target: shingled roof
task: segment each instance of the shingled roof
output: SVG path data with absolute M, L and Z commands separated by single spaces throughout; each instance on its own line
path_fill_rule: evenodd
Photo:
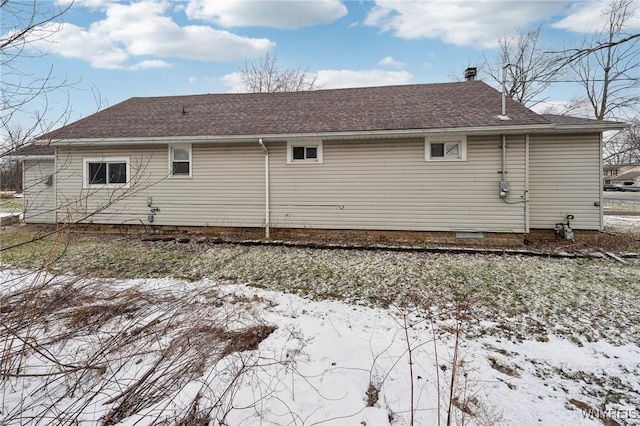
M 449 128 L 553 124 L 549 119 L 535 113 L 511 99 L 507 99 L 507 114 L 511 120 L 501 120 L 497 117 L 501 112 L 501 94 L 482 81 L 324 90 L 282 93 L 209 94 L 184 96 L 132 98 L 40 137 L 39 139 L 87 139 L 219 136 L 294 134 Z
M 25 156 L 32 157 L 36 157 L 51 156 L 55 155 L 55 147 L 50 145 L 45 145 L 27 144 L 21 146 L 2 155 L 8 157 L 21 157 Z

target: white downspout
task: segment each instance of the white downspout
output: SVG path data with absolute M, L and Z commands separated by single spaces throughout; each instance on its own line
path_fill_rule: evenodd
M 599 217 L 600 231 L 604 231 L 604 212 L 603 205 L 604 201 L 603 192 L 603 180 L 602 180 L 604 160 L 603 159 L 603 132 L 600 132 L 599 139 L 599 173 L 600 177 L 599 190 Z
M 529 234 L 530 230 L 530 223 L 529 200 L 529 166 L 530 158 L 529 154 L 530 142 L 530 136 L 528 132 L 525 136 L 525 181 L 524 204 L 525 226 L 525 233 Z
M 262 138 L 259 138 L 258 142 L 265 154 L 265 238 L 268 239 L 270 238 L 270 182 L 269 159 L 269 152 L 264 144 Z
M 54 193 L 54 224 L 58 225 L 58 172 L 57 168 L 58 158 L 58 151 L 56 146 L 54 149 L 54 179 L 53 183 Z

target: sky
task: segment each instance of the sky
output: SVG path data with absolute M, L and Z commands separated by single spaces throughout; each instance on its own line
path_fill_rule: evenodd
M 443 1 L 241 0 L 134 0 L 130 1 L 82 0 L 56 0 L 45 4 L 51 9 L 70 7 L 47 37 L 32 41 L 18 65 L 24 75 L 46 75 L 49 71 L 54 81 L 69 82 L 65 90 L 49 93 L 47 123 L 54 122 L 66 108 L 70 112 L 67 121 L 73 121 L 132 97 L 142 97 L 242 91 L 238 71 L 246 63 L 259 60 L 267 53 L 276 56 L 281 67 L 302 67 L 317 75 L 317 83 L 322 89 L 415 83 L 434 83 L 461 80 L 467 66 L 482 66 L 486 59 L 492 61 L 498 53 L 498 38 L 515 32 L 541 27 L 541 45 L 555 51 L 577 46 L 585 36 L 601 28 L 604 3 L 597 1 L 520 1 L 510 0 Z M 551 104 L 562 104 L 581 92 L 571 83 L 558 83 L 545 94 Z M 35 99 L 23 113 L 16 116 L 12 125 L 30 127 L 35 111 L 44 111 L 44 99 Z M 633 29 L 640 29 L 640 15 L 630 23 Z

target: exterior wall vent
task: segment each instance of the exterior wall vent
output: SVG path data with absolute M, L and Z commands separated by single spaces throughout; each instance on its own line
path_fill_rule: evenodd
M 484 233 L 480 232 L 475 232 L 471 231 L 473 232 L 456 232 L 455 235 L 456 239 L 484 239 Z

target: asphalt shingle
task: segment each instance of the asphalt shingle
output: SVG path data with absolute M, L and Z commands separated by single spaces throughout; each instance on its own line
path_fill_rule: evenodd
M 482 126 L 549 124 L 550 120 L 507 98 L 507 114 L 511 120 L 503 121 L 497 117 L 501 112 L 501 93 L 481 81 L 464 82 L 324 90 L 282 93 L 209 94 L 184 96 L 132 98 L 45 135 L 41 139 L 128 138 L 194 136 L 229 136 L 389 130 L 451 128 Z

